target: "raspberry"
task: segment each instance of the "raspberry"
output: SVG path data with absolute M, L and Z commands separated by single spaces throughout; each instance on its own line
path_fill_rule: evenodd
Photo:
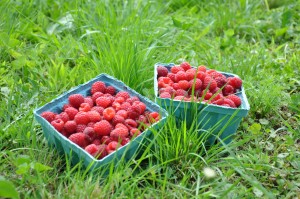
M 180 88 L 184 90 L 188 90 L 190 87 L 190 83 L 186 80 L 182 80 L 178 82 Z
M 162 98 L 171 98 L 171 96 L 168 92 L 164 92 L 160 94 L 159 97 Z
M 77 125 L 75 121 L 71 120 L 73 121 L 68 121 L 64 124 L 64 128 L 67 133 L 71 134 L 75 132 L 76 132 Z
M 74 120 L 77 124 L 85 124 L 85 125 L 89 123 L 90 121 L 88 114 L 85 112 L 79 112 L 75 115 Z
M 213 90 L 210 90 L 210 92 L 214 94 L 217 93 L 222 94 L 222 89 L 221 91 L 219 87 L 217 87 Z
M 105 93 L 106 88 L 105 83 L 101 81 L 96 81 L 98 82 L 93 83 L 91 87 L 91 93 L 92 95 L 97 92 Z
M 198 71 L 196 77 L 202 81 L 203 82 L 206 76 L 207 75 L 203 72 L 202 71 Z
M 172 86 L 173 82 L 174 83 L 170 78 L 166 77 L 162 77 L 162 79 L 161 77 L 159 81 L 158 79 L 158 87 L 160 88 L 169 87 L 167 86 Z
M 123 110 L 118 110 L 120 111 L 117 111 L 116 115 L 120 115 L 121 116 L 125 119 L 129 116 L 128 115 L 127 111 Z
M 115 97 L 117 98 L 118 97 L 122 97 L 126 100 L 128 100 L 126 99 L 130 97 L 130 96 L 128 92 L 124 91 L 121 91 L 117 93 Z
M 196 79 L 194 80 L 190 80 L 189 82 L 191 86 L 192 89 L 197 90 L 201 89 L 202 85 L 202 81 L 200 79 Z
M 225 98 L 223 102 L 223 106 L 225 104 L 227 104 L 231 107 L 233 108 L 237 108 L 236 107 L 235 103 L 231 100 L 227 98 Z
M 197 71 L 199 72 L 200 71 L 205 73 L 206 71 L 206 66 L 202 65 L 200 65 L 199 67 L 198 65 Z
M 112 120 L 115 115 L 116 111 L 115 113 L 115 110 L 111 107 L 104 109 L 103 114 L 104 119 L 106 119 L 108 121 Z
M 91 122 L 97 122 L 101 120 L 102 119 L 101 116 L 97 111 L 94 110 L 92 111 L 87 112 L 87 114 Z
M 101 141 L 101 143 L 106 144 L 106 145 L 110 143 L 112 141 L 110 137 L 108 136 L 102 136 Z
M 91 144 L 85 147 L 85 151 L 86 151 L 91 155 L 94 157 L 98 157 L 99 153 L 99 147 L 95 144 Z
M 175 96 L 187 96 L 188 93 L 184 90 L 182 89 L 178 89 L 176 92 Z
M 101 144 L 98 146 L 99 150 L 99 155 L 98 159 L 101 159 L 108 155 L 108 152 L 106 150 L 107 145 L 103 144 Z
M 143 114 L 146 109 L 146 105 L 142 102 L 138 101 L 134 101 L 136 102 L 133 102 L 133 106 L 137 105 L 138 107 L 139 105 L 140 110 L 140 114 Z M 174 89 L 174 93 L 175 95 L 175 91 Z
M 126 127 L 129 129 L 136 128 L 138 125 L 136 121 L 131 119 L 126 119 L 125 122 Z
M 77 134 L 79 132 L 83 132 L 84 130 L 87 126 L 83 124 L 78 124 L 76 130 Z
M 125 101 L 124 97 L 116 97 L 115 100 L 115 102 L 117 102 L 121 104 L 124 102 L 125 102 Z
M 91 138 L 91 140 L 94 140 L 96 138 L 96 134 L 95 133 L 94 128 L 90 127 L 86 127 L 83 132 L 85 134 Z
M 115 101 L 112 103 L 112 107 L 117 111 L 121 110 L 121 104 L 118 102 Z
M 175 74 L 173 73 L 168 73 L 167 77 L 172 81 L 175 82 Z
M 213 102 L 218 100 L 224 97 L 223 96 L 220 92 L 218 95 L 217 93 L 217 95 L 213 97 L 211 101 Z
M 175 97 L 174 100 L 180 100 L 180 101 L 184 99 L 186 97 L 182 96 L 179 95 Z
M 92 98 L 93 97 L 87 97 L 85 98 L 84 99 L 84 103 L 88 103 L 91 108 L 94 106 L 94 102 Z
M 97 107 L 98 106 L 105 108 L 106 108 L 111 105 L 111 101 L 110 98 L 106 97 L 98 97 L 96 100 Z
M 186 71 L 190 69 L 191 67 L 191 65 L 187 62 L 182 62 L 180 65 L 180 67 L 184 69 Z
M 166 67 L 162 66 L 158 66 L 157 69 L 157 76 L 159 77 L 164 76 L 164 77 L 168 75 L 168 69 Z
M 218 105 L 223 105 L 224 101 L 224 98 L 221 98 L 217 100 L 212 103 Z
M 80 103 L 84 103 L 84 96 L 80 94 L 73 94 L 71 95 L 70 95 L 68 99 L 71 106 L 75 108 L 77 108 L 82 104 Z
M 124 102 L 121 106 L 121 110 L 127 110 L 131 107 L 130 103 L 126 102 Z
M 78 110 L 77 109 L 73 107 L 68 107 L 70 108 L 66 108 L 65 111 L 68 115 L 70 120 L 73 120 L 75 116 L 78 112 Z
M 152 112 L 148 115 L 148 119 L 150 123 L 154 123 L 158 121 L 160 118 L 160 114 L 156 112 Z
M 97 92 L 93 94 L 92 97 L 93 102 L 96 103 L 97 98 L 102 97 L 104 94 L 101 92 Z
M 180 70 L 177 74 L 176 72 L 175 78 L 176 82 L 178 82 L 182 80 L 187 80 L 187 77 L 185 72 L 181 71 Z
M 194 80 L 196 76 L 196 71 L 192 69 L 188 69 L 190 70 L 186 71 L 186 79 L 189 80 Z
M 92 144 L 99 145 L 103 144 L 102 143 L 100 139 L 94 139 L 92 142 Z
M 138 125 L 139 124 L 148 122 L 147 121 L 147 119 L 144 115 L 140 115 L 137 120 Z
M 51 123 L 55 118 L 56 116 L 56 114 L 52 112 L 48 111 L 44 112 L 41 114 L 41 118 L 42 117 L 47 120 L 47 121 Z
M 124 128 L 128 130 L 127 126 L 125 124 L 119 123 L 117 124 L 116 124 L 115 128 Z
M 69 140 L 81 147 L 83 148 L 87 146 L 89 143 L 89 138 L 86 134 L 82 133 L 75 133 L 71 135 L 70 134 Z
M 130 136 L 132 137 L 136 137 L 140 135 L 141 133 L 141 131 L 140 130 L 136 128 L 132 128 L 130 131 Z
M 95 122 L 89 122 L 87 125 L 87 127 L 92 127 L 93 129 Z
M 212 99 L 210 98 L 214 95 L 212 93 L 208 92 L 206 92 L 206 94 L 203 90 L 202 96 L 205 94 L 204 99 L 207 100 Z
M 229 85 L 233 86 L 233 88 L 238 89 L 240 89 L 242 85 L 242 80 L 240 78 L 236 77 L 231 77 L 227 78 L 227 81 Z
M 89 104 L 84 102 L 84 103 L 81 104 L 79 108 L 79 111 L 83 112 L 87 112 L 91 110 L 91 108 Z
M 96 111 L 101 115 L 103 115 L 104 108 L 99 106 L 95 106 L 90 110 L 92 111 Z
M 111 122 L 113 126 L 114 124 L 114 126 L 119 123 L 124 123 L 125 121 L 124 117 L 123 117 L 120 115 L 115 115 Z
M 216 83 L 217 81 L 217 85 L 220 89 L 221 88 L 226 84 L 226 77 L 224 76 L 219 76 L 215 77 L 215 79 Z
M 212 78 L 208 76 L 207 75 L 204 79 L 203 83 L 202 88 L 205 89 L 209 86 L 209 90 L 214 90 L 217 86 L 217 82 Z
M 178 66 L 174 66 L 171 68 L 171 72 L 175 74 L 179 72 L 179 71 L 183 71 L 184 73 L 184 69 L 182 67 Z
M 229 84 L 225 86 L 222 91 L 224 96 L 226 96 L 234 93 L 234 88 L 230 85 Z
M 139 117 L 141 109 L 140 111 L 140 108 L 137 106 L 130 106 L 132 107 L 128 108 L 127 112 L 128 114 L 128 118 L 133 119 L 137 119 L 135 118 Z
M 118 149 L 120 146 L 120 144 L 119 143 L 115 141 L 112 141 L 107 145 L 106 150 L 109 152 L 107 153 L 111 153 Z
M 112 126 L 111 125 L 108 121 L 104 120 L 100 120 L 102 121 L 95 123 L 94 128 L 95 133 L 99 136 L 102 136 L 109 135 L 112 130 Z
M 73 107 L 69 104 L 64 104 L 62 108 L 63 111 L 67 110 L 65 109 L 71 107 Z
M 121 144 L 123 146 L 130 142 L 130 139 L 126 137 L 127 138 L 122 139 Z
M 116 91 L 114 87 L 112 86 L 107 86 L 105 92 L 106 93 L 113 95 L 115 95 L 115 91 Z
M 53 120 L 51 123 L 51 124 L 57 131 L 62 132 L 64 125 L 64 123 L 62 119 L 55 119 L 57 120 Z
M 64 123 L 68 121 L 69 121 L 69 117 L 67 113 L 66 112 L 62 112 L 54 117 L 56 118 L 54 119 L 61 119 L 65 122 Z
M 233 101 L 237 108 L 238 107 L 241 105 L 241 99 L 237 96 L 233 94 L 231 95 L 227 95 L 229 96 L 225 97 Z
M 128 137 L 129 134 L 128 129 L 122 128 L 118 128 L 114 129 L 114 130 L 110 132 L 110 135 L 113 140 L 117 140 L 118 141 L 120 139 L 125 139 L 123 138 Z
M 181 88 L 180 87 L 178 83 L 175 83 L 171 86 L 175 89 L 173 90 L 177 90 Z
M 210 75 L 212 77 L 213 72 L 214 73 L 218 73 L 216 70 L 212 69 L 208 70 L 205 72 Z

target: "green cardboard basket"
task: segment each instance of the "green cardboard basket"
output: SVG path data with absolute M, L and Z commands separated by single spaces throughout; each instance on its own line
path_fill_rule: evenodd
M 157 66 L 165 66 L 169 71 L 175 64 L 171 63 L 167 64 L 161 63 L 157 63 L 154 67 L 154 81 L 155 99 L 156 103 L 157 103 L 168 111 L 170 115 L 174 115 L 177 119 L 181 120 L 185 120 L 188 124 L 192 124 L 193 120 L 197 119 L 197 124 L 199 128 L 199 133 L 204 133 L 209 131 L 213 133 L 208 137 L 207 144 L 210 145 L 214 144 L 218 136 L 226 145 L 230 143 L 243 117 L 247 116 L 250 107 L 243 86 L 240 92 L 236 94 L 240 97 L 242 103 L 239 108 L 233 108 L 220 106 L 212 104 L 189 102 L 182 101 L 163 98 L 160 98 L 158 94 L 157 75 Z M 237 75 L 229 73 L 221 72 L 223 74 L 227 77 L 238 77 Z
M 113 162 L 116 166 L 118 162 L 122 157 L 126 161 L 130 160 L 136 153 L 141 151 L 142 147 L 150 140 L 153 138 L 153 133 L 152 135 L 151 129 L 158 129 L 164 124 L 168 114 L 166 111 L 159 106 L 148 99 L 127 86 L 122 82 L 106 74 L 100 74 L 100 75 L 84 84 L 78 86 L 61 95 L 55 99 L 43 106 L 34 110 L 34 114 L 37 121 L 41 124 L 43 131 L 45 137 L 49 144 L 54 146 L 59 152 L 70 156 L 72 163 L 75 164 L 79 162 L 79 161 L 83 161 L 85 167 L 92 170 L 100 167 L 109 165 Z M 117 91 L 126 91 L 132 96 L 137 96 L 147 106 L 147 110 L 152 111 L 159 112 L 161 115 L 161 119 L 157 122 L 153 124 L 148 128 L 140 135 L 131 141 L 127 144 L 119 148 L 119 149 L 100 160 L 96 159 L 84 150 L 72 142 L 67 138 L 54 129 L 52 125 L 48 121 L 41 117 L 41 113 L 45 111 L 51 111 L 56 113 L 60 113 L 64 104 L 68 102 L 68 97 L 73 94 L 78 93 L 86 96 L 90 94 L 90 89 L 92 84 L 97 81 L 103 81 L 106 85 L 110 85 L 115 87 Z

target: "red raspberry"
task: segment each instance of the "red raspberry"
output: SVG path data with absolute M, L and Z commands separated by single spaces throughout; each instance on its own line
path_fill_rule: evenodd
M 56 115 L 55 113 L 48 111 L 46 111 L 42 113 L 41 116 L 42 117 L 47 120 L 47 121 L 51 123 L 54 119 L 55 119 Z
M 121 110 L 121 104 L 118 102 L 115 101 L 112 103 L 112 107 L 117 111 Z
M 171 98 L 171 96 L 168 92 L 164 92 L 160 94 L 159 97 L 162 98 Z
M 180 88 L 184 90 L 188 90 L 190 87 L 190 83 L 186 80 L 182 80 L 178 82 Z
M 91 122 L 97 122 L 101 120 L 102 119 L 100 114 L 96 111 L 94 110 L 95 111 L 91 111 L 87 112 L 87 114 Z
M 133 106 L 137 105 L 138 107 L 139 105 L 140 110 L 140 114 L 143 114 L 146 109 L 146 105 L 142 102 L 138 101 L 134 101 L 136 102 L 133 102 Z M 175 94 L 175 89 L 174 92 Z
M 87 126 L 87 125 L 82 124 L 78 124 L 76 130 L 77 134 L 79 132 L 83 132 L 84 130 Z
M 127 111 L 123 110 L 118 110 L 120 111 L 117 111 L 116 115 L 120 115 L 121 116 L 125 119 L 127 119 L 128 115 Z
M 242 85 L 242 80 L 240 78 L 236 77 L 231 77 L 227 78 L 227 81 L 229 85 L 233 86 L 233 88 L 238 89 L 240 89 Z
M 178 96 L 187 96 L 188 93 L 186 93 L 188 92 L 182 89 L 179 89 L 177 90 L 175 95 Z
M 128 129 L 122 128 L 115 128 L 114 130 L 110 132 L 110 135 L 112 139 L 118 141 L 120 139 L 125 139 L 123 138 L 128 137 L 129 134 Z
M 120 115 L 115 115 L 111 122 L 113 126 L 114 124 L 114 126 L 119 123 L 124 123 L 125 121 L 124 117 L 123 117 Z
M 107 145 L 106 150 L 107 150 L 109 154 L 113 152 L 119 148 L 120 146 L 120 144 L 119 143 L 115 141 L 112 141 Z
M 126 137 L 127 138 L 122 139 L 121 144 L 123 146 L 130 142 L 130 139 Z
M 82 103 L 79 108 L 79 111 L 83 112 L 87 112 L 91 110 L 91 108 L 89 104 L 87 103 Z
M 97 158 L 99 154 L 99 146 L 98 146 L 95 144 L 91 144 L 85 147 L 85 151 L 87 151 L 91 156 L 92 154 L 92 156 Z
M 175 97 L 174 100 L 179 100 L 180 101 L 184 99 L 186 97 L 182 96 L 179 95 Z
M 75 116 L 78 112 L 78 110 L 77 109 L 73 107 L 68 107 L 70 108 L 66 108 L 65 111 L 68 115 L 70 120 L 73 120 Z
M 157 76 L 159 77 L 164 76 L 164 77 L 168 75 L 168 69 L 166 67 L 162 66 L 158 66 L 157 69 Z
M 161 77 L 159 81 L 158 82 L 158 88 L 162 88 L 170 86 L 172 86 L 174 82 L 169 78 L 167 77 Z
M 104 119 L 106 119 L 108 121 L 112 120 L 115 115 L 116 111 L 115 113 L 115 110 L 111 107 L 104 109 L 103 114 Z
M 71 134 L 75 132 L 76 132 L 77 126 L 76 122 L 72 120 L 73 121 L 68 121 L 64 124 L 64 128 L 67 133 Z
M 152 112 L 148 115 L 148 119 L 150 123 L 154 123 L 158 121 L 160 118 L 160 114 L 156 112 Z
M 63 136 L 68 137 L 69 137 L 69 133 L 67 133 L 63 128 L 62 132 L 60 132 Z
M 103 144 L 102 143 L 100 139 L 94 139 L 92 142 L 92 144 L 99 145 Z
M 202 85 L 202 81 L 199 79 L 197 79 L 193 80 L 195 79 L 189 81 L 189 82 L 191 86 L 192 89 L 197 90 L 201 89 Z
M 128 108 L 127 113 L 128 111 L 128 118 L 133 119 L 135 119 L 139 117 L 141 111 L 139 107 L 137 106 L 130 106 L 132 107 Z
M 82 133 L 75 133 L 71 135 L 70 134 L 69 140 L 81 147 L 83 148 L 87 146 L 89 143 L 90 142 L 89 138 L 86 134 Z
M 218 105 L 223 105 L 224 101 L 224 98 L 221 98 L 217 100 L 212 103 Z
M 124 102 L 121 106 L 121 110 L 127 110 L 131 107 L 130 103 L 126 102 Z
M 190 69 L 191 69 L 191 65 L 187 62 L 183 62 L 180 64 L 180 68 L 181 67 L 186 71 Z
M 51 124 L 57 131 L 62 132 L 64 125 L 64 123 L 62 119 L 55 119 L 57 120 L 53 120 L 51 123 Z
M 147 118 L 143 115 L 140 115 L 138 119 L 137 118 L 137 122 L 138 124 L 145 123 L 147 122 Z
M 172 81 L 175 82 L 175 74 L 173 73 L 168 73 L 167 77 Z
M 129 129 L 134 128 L 138 127 L 137 126 L 137 122 L 135 120 L 131 119 L 127 119 L 125 120 L 125 124 Z
M 74 120 L 77 124 L 85 124 L 85 125 L 89 123 L 90 121 L 88 114 L 85 112 L 79 112 L 75 115 Z
M 213 97 L 211 101 L 214 102 L 218 100 L 223 98 L 223 95 L 221 93 L 217 94 L 217 95 Z
M 236 107 L 235 103 L 231 100 L 227 98 L 225 98 L 223 102 L 223 106 L 225 104 L 227 104 L 231 107 L 233 108 L 237 108 Z
M 122 97 L 126 100 L 128 100 L 126 99 L 130 97 L 130 96 L 128 92 L 124 91 L 121 91 L 117 93 L 115 97 L 117 98 L 118 97 Z
M 200 65 L 199 67 L 198 65 L 197 71 L 199 72 L 200 71 L 205 73 L 206 71 L 206 66 L 202 65 Z
M 208 76 L 207 75 L 204 79 L 202 87 L 203 90 L 207 88 L 209 85 L 209 90 L 214 90 L 217 86 L 217 82 L 212 78 Z
M 233 94 L 231 95 L 227 95 L 229 96 L 225 97 L 233 101 L 237 108 L 238 107 L 242 104 L 240 103 L 242 103 L 240 98 L 237 96 Z
M 226 83 L 226 78 L 223 74 L 222 76 L 219 76 L 215 77 L 215 81 L 217 82 L 217 86 L 220 88 L 222 88 Z
M 136 137 L 140 135 L 141 133 L 141 131 L 140 130 L 136 128 L 132 128 L 130 131 L 130 136 L 132 137 Z
M 96 137 L 97 136 L 94 130 L 94 128 L 90 127 L 86 127 L 83 132 L 85 134 L 91 138 L 91 140 L 94 140 Z
M 210 90 L 211 93 L 216 94 L 214 93 L 218 93 L 222 94 L 222 90 L 218 87 L 217 86 L 214 90 Z
M 117 102 L 121 104 L 124 102 L 125 102 L 125 101 L 124 97 L 116 97 L 115 100 L 115 102 Z
M 135 97 L 131 97 L 126 100 L 126 102 L 130 103 L 131 104 L 132 104 L 136 101 L 140 102 L 138 101 L 140 101 L 139 98 L 134 96 Z
M 196 77 L 202 81 L 203 82 L 206 76 L 207 75 L 203 72 L 202 71 L 198 71 Z
M 98 82 L 93 83 L 91 87 L 91 93 L 92 95 L 97 92 L 105 93 L 106 88 L 105 83 L 101 81 L 96 81 Z
M 84 99 L 84 103 L 88 103 L 91 108 L 94 106 L 94 102 L 92 98 L 93 97 L 87 97 L 85 98 Z
M 87 127 L 92 127 L 93 129 L 95 122 L 89 122 L 87 125 Z
M 185 72 L 181 71 L 180 70 L 177 74 L 176 72 L 175 78 L 176 82 L 178 82 L 182 80 L 187 80 L 187 77 Z
M 66 108 L 73 107 L 69 104 L 64 104 L 62 109 L 64 112 Z
M 80 94 L 74 94 L 70 95 L 68 99 L 71 106 L 75 107 L 73 108 L 77 108 L 82 104 L 80 103 L 84 103 L 84 96 Z
M 61 119 L 65 122 L 64 123 L 68 121 L 69 121 L 69 117 L 67 113 L 66 112 L 62 112 L 54 117 L 56 118 L 54 119 Z
M 186 78 L 188 81 L 193 80 L 196 78 L 196 71 L 192 69 L 188 69 L 190 70 L 186 71 Z
M 106 145 L 110 143 L 112 140 L 110 137 L 111 136 L 102 136 L 101 141 L 101 143 L 106 144 Z
M 112 130 L 112 126 L 111 125 L 108 121 L 104 120 L 100 120 L 102 121 L 95 123 L 94 128 L 95 132 L 98 136 L 102 136 L 109 135 Z
M 116 124 L 115 128 L 124 128 L 128 130 L 127 126 L 125 124 L 119 123 L 117 124 Z
M 99 155 L 98 159 L 101 159 L 108 155 L 108 152 L 106 150 L 107 145 L 103 144 L 101 144 L 98 146 L 99 150 Z
M 210 98 L 214 95 L 213 94 L 207 91 L 206 94 L 205 91 L 203 91 L 202 96 L 205 94 L 204 98 L 206 100 L 212 99 Z
M 178 66 L 174 66 L 171 68 L 171 72 L 175 74 L 179 72 L 179 71 L 183 71 L 184 73 L 184 69 L 182 67 Z
M 205 72 L 210 75 L 212 77 L 213 72 L 214 73 L 218 73 L 216 70 L 212 69 L 208 70 Z
M 96 111 L 101 115 L 103 115 L 104 108 L 99 106 L 95 106 L 90 110 L 92 111 Z
M 97 92 L 93 94 L 92 97 L 93 102 L 96 103 L 97 98 L 102 97 L 104 94 L 101 92 Z
M 105 92 L 106 93 L 113 95 L 115 95 L 115 91 L 116 91 L 114 87 L 112 86 L 107 86 Z
M 175 89 L 173 90 L 177 90 L 181 88 L 180 87 L 178 83 L 175 83 L 171 86 Z
M 97 107 L 98 106 L 105 108 L 109 107 L 112 103 L 110 98 L 106 97 L 98 97 L 96 100 Z
M 223 89 L 222 91 L 224 96 L 226 96 L 234 93 L 234 89 L 231 85 L 227 84 Z

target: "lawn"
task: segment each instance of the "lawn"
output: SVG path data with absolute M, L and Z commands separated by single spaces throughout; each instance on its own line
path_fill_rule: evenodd
M 168 0 L 163 1 L 129 0 L 74 1 L 54 0 L 2 0 L 0 4 L 0 136 L 0 197 L 27 198 L 261 198 L 300 198 L 300 70 L 300 0 L 202 0 Z M 119 79 L 136 91 L 154 101 L 153 76 L 154 63 L 180 63 L 184 60 L 190 62 L 193 66 L 204 65 L 217 70 L 238 74 L 243 80 L 243 84 L 251 107 L 247 117 L 243 119 L 236 133 L 234 141 L 228 145 L 205 148 L 197 134 L 196 128 L 187 126 L 185 121 L 176 122 L 174 116 L 170 115 L 165 126 L 155 133 L 156 137 L 151 144 L 155 147 L 149 148 L 143 153 L 141 158 L 134 158 L 128 162 L 123 162 L 106 176 L 100 171 L 92 173 L 83 168 L 81 163 L 73 166 L 67 157 L 61 155 L 47 144 L 40 125 L 34 119 L 33 110 L 43 105 L 72 88 L 91 79 L 101 73 L 106 73 Z

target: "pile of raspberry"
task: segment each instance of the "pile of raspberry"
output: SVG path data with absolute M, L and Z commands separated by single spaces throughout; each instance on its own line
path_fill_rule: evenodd
M 170 72 L 165 66 L 157 66 L 157 77 L 159 93 L 159 98 L 171 98 L 177 100 L 201 102 L 234 108 L 238 108 L 241 104 L 241 100 L 235 93 L 239 92 L 241 88 L 242 84 L 242 80 L 237 77 L 227 77 L 221 73 L 216 71 L 217 70 L 209 69 L 202 65 L 196 68 L 192 67 L 188 62 L 182 62 L 182 64 L 171 67 Z
M 107 86 L 103 81 L 98 81 L 92 84 L 90 92 L 92 96 L 84 96 L 80 94 L 73 94 L 69 96 L 68 103 L 63 105 L 62 112 L 58 114 L 50 111 L 43 112 L 41 116 L 47 120 L 57 131 L 82 148 L 97 159 L 101 159 L 118 149 L 120 147 L 126 145 L 129 141 L 142 133 L 146 128 L 160 119 L 160 114 L 156 112 L 151 112 L 146 109 L 146 105 L 136 96 L 130 96 L 128 92 L 122 91 L 116 93 L 116 89 L 112 86 Z

